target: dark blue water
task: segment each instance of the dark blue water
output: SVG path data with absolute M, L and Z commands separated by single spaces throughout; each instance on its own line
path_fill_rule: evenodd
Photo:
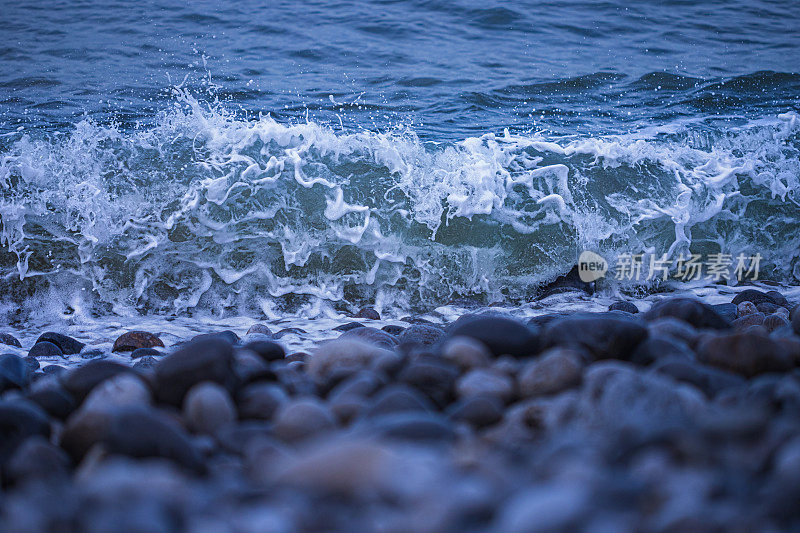
M 374 299 L 386 305 L 433 302 L 461 295 L 480 295 L 488 300 L 528 298 L 536 286 L 568 268 L 581 248 L 607 253 L 754 252 L 765 254 L 765 276 L 791 283 L 800 275 L 800 169 L 796 112 L 800 104 L 800 3 L 763 1 L 495 2 L 454 1 L 294 2 L 4 2 L 0 11 L 0 222 L 0 259 L 5 293 L 14 303 L 41 294 L 73 308 L 78 300 L 99 312 L 212 310 L 248 314 L 278 307 L 310 309 Z

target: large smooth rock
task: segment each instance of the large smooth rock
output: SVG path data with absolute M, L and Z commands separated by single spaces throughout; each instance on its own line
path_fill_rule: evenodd
M 538 359 L 527 364 L 518 374 L 518 386 L 520 394 L 525 397 L 554 394 L 575 386 L 580 383 L 584 364 L 581 352 L 576 351 L 569 348 L 553 348 L 541 354 Z
M 240 389 L 237 395 L 238 415 L 243 419 L 250 419 L 271 420 L 275 412 L 283 405 L 289 401 L 289 397 L 281 386 L 277 384 L 260 382 L 248 385 Z
M 20 399 L 0 400 L 0 465 L 4 464 L 22 442 L 28 438 L 37 435 L 46 438 L 50 437 L 51 429 L 46 414 L 37 406 L 29 401 Z
M 459 373 L 457 368 L 444 360 L 432 357 L 420 357 L 406 365 L 400 372 L 397 377 L 399 381 L 410 385 L 425 393 L 429 397 L 439 406 L 447 405 L 452 398 L 454 386 Z
M 118 337 L 113 345 L 112 352 L 132 352 L 138 349 L 147 348 L 164 347 L 163 343 L 159 337 L 151 333 L 144 331 L 129 331 Z
M 157 399 L 162 402 L 177 406 L 181 406 L 186 393 L 196 384 L 203 381 L 209 381 L 217 383 L 231 391 L 236 381 L 236 377 L 233 368 L 233 346 L 225 340 L 215 337 L 211 337 L 188 343 L 159 362 L 154 371 L 154 381 Z
M 374 308 L 370 307 L 364 307 L 357 312 L 354 316 L 354 318 L 376 320 L 380 320 L 380 315 Z
M 66 372 L 62 378 L 62 384 L 67 391 L 79 401 L 83 401 L 92 389 L 104 381 L 121 373 L 133 372 L 130 368 L 122 364 L 116 362 L 105 360 L 93 360 Z
M 11 456 L 4 470 L 4 475 L 7 481 L 12 484 L 19 484 L 37 481 L 45 481 L 52 482 L 65 481 L 68 477 L 71 464 L 69 457 L 64 451 L 53 445 L 41 436 L 37 435 L 29 438 L 22 443 Z
M 28 356 L 33 358 L 44 357 L 63 357 L 64 354 L 58 346 L 53 343 L 46 341 L 37 342 L 28 352 Z
M 445 332 L 442 328 L 421 324 L 411 326 L 398 335 L 397 337 L 400 344 L 418 344 L 426 346 L 433 345 L 445 336 Z
M 113 376 L 99 384 L 90 391 L 81 405 L 81 410 L 108 411 L 125 407 L 144 407 L 150 405 L 152 401 L 152 395 L 150 389 L 140 377 L 132 373 L 124 372 Z
M 64 420 L 77 408 L 78 404 L 74 397 L 69 393 L 59 384 L 33 390 L 27 393 L 26 398 L 38 406 L 49 415 L 57 419 Z
M 505 402 L 510 401 L 514 394 L 514 382 L 509 376 L 503 373 L 492 369 L 484 368 L 477 368 L 469 371 L 459 378 L 456 384 L 456 391 L 457 395 L 461 400 L 473 396 L 493 396 Z
M 23 359 L 12 354 L 0 355 L 0 392 L 11 389 L 25 389 L 30 382 L 30 372 L 27 364 Z
M 718 313 L 713 307 L 698 300 L 690 298 L 677 297 L 663 300 L 653 305 L 644 315 L 645 319 L 649 321 L 665 317 L 672 317 L 680 319 L 697 328 L 720 329 L 722 330 L 731 328 L 730 322 Z
M 21 344 L 17 338 L 10 334 L 0 332 L 0 344 L 21 348 Z
M 64 355 L 71 355 L 80 353 L 85 344 L 73 338 L 63 334 L 55 332 L 44 332 L 37 340 L 35 344 L 42 342 L 49 342 L 57 346 Z
M 669 359 L 676 360 L 694 360 L 695 354 L 686 343 L 671 336 L 662 334 L 652 334 L 639 344 L 630 357 L 630 361 L 640 365 L 647 366 L 657 361 Z
M 291 401 L 281 406 L 274 417 L 274 432 L 277 437 L 285 441 L 300 441 L 323 434 L 336 428 L 336 420 L 330 409 L 316 399 L 312 398 L 299 398 Z
M 581 314 L 550 322 L 544 329 L 542 334 L 543 348 L 548 348 L 556 346 L 576 347 L 587 351 L 597 359 L 625 359 L 629 358 L 634 349 L 647 337 L 647 330 L 643 325 L 631 318 L 619 318 L 609 313 Z
M 757 333 L 739 332 L 736 333 L 708 336 L 699 342 L 697 349 L 699 360 L 706 363 L 750 377 L 767 372 L 780 372 L 789 370 L 794 365 L 788 350 L 774 339 Z
M 744 302 L 751 302 L 756 305 L 763 303 L 771 303 L 779 306 L 788 308 L 789 304 L 785 297 L 780 293 L 776 291 L 769 291 L 765 292 L 754 289 L 746 289 L 736 295 L 732 301 L 733 304 L 738 305 Z
M 496 356 L 509 355 L 516 357 L 527 357 L 536 354 L 539 350 L 539 340 L 535 331 L 518 321 L 507 317 L 490 315 L 465 315 L 458 319 L 447 331 L 448 339 L 460 336 L 472 338 L 481 342 Z
M 443 345 L 441 356 L 463 369 L 467 369 L 486 366 L 489 365 L 492 359 L 492 354 L 484 344 L 479 341 L 469 337 L 456 336 L 448 339 Z
M 182 428 L 169 416 L 155 409 L 138 407 L 124 409 L 114 414 L 109 425 L 108 432 L 104 442 L 109 453 L 125 455 L 137 458 L 159 457 L 169 459 L 190 470 L 203 473 L 205 467 L 200 454 Z
M 235 406 L 227 390 L 218 384 L 211 382 L 203 382 L 193 386 L 186 395 L 183 408 L 184 418 L 188 426 L 193 432 L 212 435 L 224 427 L 235 422 L 237 417 Z
M 281 344 L 270 340 L 255 340 L 244 345 L 244 348 L 255 353 L 265 361 L 268 362 L 284 359 L 286 354 L 285 350 Z
M 435 405 L 424 395 L 413 387 L 400 384 L 394 384 L 388 386 L 382 390 L 371 399 L 371 403 L 366 411 L 366 416 L 373 417 L 401 412 L 414 411 L 432 412 L 436 410 Z
M 351 374 L 367 367 L 381 356 L 392 355 L 392 352 L 374 344 L 355 339 L 341 338 L 320 344 L 312 353 L 307 365 L 307 373 L 317 380 L 323 381 L 333 375 Z
M 390 349 L 394 347 L 398 344 L 398 339 L 394 336 L 386 332 L 376 328 L 370 327 L 358 327 L 344 332 L 339 338 L 343 340 L 358 340 L 366 342 Z
M 478 395 L 476 396 L 470 396 L 452 404 L 448 407 L 447 412 L 448 416 L 453 420 L 461 422 L 465 422 L 477 428 L 482 428 L 497 423 L 502 419 L 504 412 L 504 402 L 495 396 Z

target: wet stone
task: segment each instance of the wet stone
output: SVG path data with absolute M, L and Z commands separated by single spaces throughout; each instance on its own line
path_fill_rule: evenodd
M 711 306 L 696 299 L 690 298 L 677 297 L 666 299 L 655 304 L 644 315 L 645 319 L 649 321 L 660 318 L 667 317 L 673 317 L 684 321 L 696 328 L 721 329 L 726 329 L 730 328 L 730 322 L 721 315 Z
M 64 354 L 58 346 L 50 342 L 44 341 L 38 342 L 29 350 L 28 356 L 36 358 L 41 357 L 62 357 Z
M 246 335 L 259 334 L 268 336 L 272 336 L 272 331 L 267 325 L 263 324 L 255 324 L 250 327 L 246 333 Z
M 611 311 L 616 310 L 634 314 L 638 313 L 639 311 L 636 305 L 631 302 L 622 300 L 611 304 L 608 309 Z
M 231 343 L 217 337 L 207 337 L 198 341 L 194 341 L 165 357 L 158 363 L 154 370 L 154 383 L 158 399 L 163 402 L 178 406 L 182 405 L 185 394 L 197 383 L 204 381 L 210 381 L 220 384 L 229 389 L 233 388 L 236 378 L 233 368 L 233 349 Z
M 526 357 L 536 354 L 539 349 L 539 340 L 535 332 L 517 320 L 500 316 L 484 315 L 467 315 L 460 318 L 448 329 L 447 337 L 452 338 L 460 336 L 470 337 L 481 342 L 491 351 L 494 356 L 507 355 L 518 357 Z
M 159 337 L 151 333 L 144 331 L 129 331 L 118 337 L 113 345 L 112 352 L 132 352 L 138 349 L 143 349 L 159 347 L 164 347 L 163 343 Z
M 380 320 L 380 315 L 374 308 L 370 307 L 364 307 L 357 312 L 354 316 L 355 318 L 375 320 Z
M 417 344 L 425 346 L 429 346 L 434 344 L 440 340 L 445 336 L 445 331 L 441 328 L 432 326 L 417 324 L 419 325 L 412 325 L 401 333 L 397 338 L 400 344 L 408 345 L 411 344 Z
M 258 340 L 245 344 L 244 348 L 255 353 L 265 361 L 269 362 L 284 359 L 286 354 L 282 345 L 276 342 L 268 340 Z
M 332 327 L 333 331 L 345 332 L 354 329 L 358 328 L 365 327 L 363 323 L 357 322 L 350 322 L 343 324 L 339 325 L 333 328 Z
M 401 334 L 406 328 L 402 326 L 396 325 L 386 325 L 381 328 L 381 330 L 386 332 L 392 335 L 397 336 Z
M 699 359 L 706 363 L 750 377 L 766 372 L 781 371 L 787 371 L 792 367 L 793 363 L 789 352 L 775 340 L 769 337 L 754 333 L 743 332 L 731 334 L 707 337 L 699 342 L 697 350 Z
M 9 354 L 0 355 L 0 392 L 12 389 L 24 389 L 30 384 L 30 371 L 27 363 L 21 358 L 15 355 Z
M 137 348 L 131 352 L 131 359 L 138 359 L 144 357 L 152 356 L 154 357 L 163 355 L 162 352 L 153 348 Z
M 398 339 L 392 335 L 373 327 L 361 327 L 346 331 L 338 338 L 343 339 L 357 339 L 387 348 L 392 348 L 398 344 Z
M 548 324 L 542 332 L 543 347 L 547 348 L 555 346 L 575 346 L 586 350 L 598 359 L 627 359 L 633 351 L 647 336 L 647 329 L 632 319 L 625 319 L 607 314 L 590 314 L 586 313 L 554 321 Z
M 57 346 L 63 355 L 71 355 L 80 353 L 85 344 L 73 338 L 66 335 L 54 332 L 45 332 L 37 340 L 35 344 L 43 342 L 48 342 Z
M 94 360 L 72 369 L 67 372 L 62 379 L 62 383 L 65 389 L 77 399 L 81 401 L 87 396 L 92 389 L 104 381 L 121 373 L 131 372 L 131 368 L 116 362 L 105 360 Z
M 233 423 L 237 416 L 234 404 L 227 390 L 215 383 L 209 382 L 203 382 L 196 385 L 187 393 L 183 407 L 184 418 L 189 428 L 194 432 L 212 435 L 224 427 Z
M 737 318 L 741 318 L 753 314 L 758 313 L 759 311 L 756 305 L 749 301 L 743 301 L 737 305 Z
M 748 327 L 756 325 L 762 325 L 764 321 L 765 317 L 764 313 L 758 312 L 747 314 L 737 319 L 733 323 L 734 329 L 743 330 Z
M 21 348 L 21 345 L 18 339 L 17 339 L 12 335 L 5 333 L 0 333 L 0 344 Z
M 790 327 L 790 324 L 786 318 L 782 315 L 777 314 L 773 314 L 766 317 L 765 318 L 762 324 L 765 328 L 770 333 L 782 328 Z
M 492 359 L 492 355 L 484 344 L 479 341 L 469 337 L 456 336 L 451 338 L 445 342 L 442 348 L 442 357 L 457 365 L 463 369 L 467 369 L 489 365 Z
M 553 348 L 541 354 L 537 360 L 529 363 L 518 373 L 518 385 L 520 394 L 525 397 L 558 393 L 568 388 L 575 386 L 580 383 L 583 369 L 583 358 L 580 352 L 566 348 Z

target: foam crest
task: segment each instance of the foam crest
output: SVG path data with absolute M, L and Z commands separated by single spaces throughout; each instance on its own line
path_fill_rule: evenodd
M 696 251 L 759 252 L 765 256 L 766 275 L 785 280 L 798 274 L 800 175 L 796 114 L 791 112 L 742 127 L 710 132 L 703 146 L 693 146 L 691 130 L 675 127 L 631 137 L 548 138 L 539 134 L 487 134 L 450 144 L 423 143 L 411 130 L 338 132 L 318 123 L 281 124 L 268 116 L 244 120 L 177 89 L 175 105 L 158 116 L 154 126 L 128 130 L 84 120 L 69 131 L 35 137 L 23 133 L 7 143 L 0 159 L 0 266 L 4 293 L 15 303 L 31 302 L 32 294 L 58 313 L 160 313 L 325 314 L 369 299 L 382 307 L 428 306 L 468 294 L 490 300 L 531 298 L 539 284 L 568 269 L 583 248 L 599 250 L 611 259 L 619 253 Z

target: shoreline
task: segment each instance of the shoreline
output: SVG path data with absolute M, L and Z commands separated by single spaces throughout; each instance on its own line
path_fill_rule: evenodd
M 620 303 L 593 310 L 568 305 L 569 294 L 548 302 L 525 320 L 494 312 L 464 314 L 439 326 L 420 316 L 405 322 L 379 318 L 370 308 L 328 330 L 305 351 L 286 349 L 288 334 L 267 323 L 252 323 L 245 334 L 217 329 L 174 341 L 146 331 L 124 333 L 112 341 L 93 344 L 56 332 L 43 334 L 30 350 L 35 354 L 67 352 L 68 369 L 30 372 L 15 354 L 0 356 L 3 391 L 0 414 L 7 436 L 0 451 L 3 492 L 0 517 L 14 531 L 37 531 L 115 523 L 122 512 L 132 531 L 354 531 L 542 531 L 602 528 L 629 531 L 788 528 L 800 525 L 794 498 L 800 496 L 800 421 L 800 308 L 777 292 L 737 291 L 733 304 L 671 295 L 655 300 L 647 310 Z M 57 501 L 47 500 L 54 489 L 63 494 Z

